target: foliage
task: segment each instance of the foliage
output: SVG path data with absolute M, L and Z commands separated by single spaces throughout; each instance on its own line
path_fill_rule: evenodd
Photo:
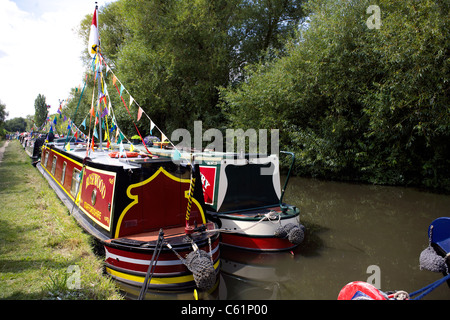
M 47 116 L 47 114 L 48 110 L 45 96 L 41 94 L 38 94 L 37 98 L 36 98 L 34 103 L 35 111 L 34 119 L 36 126 L 40 126 L 45 123 Z
M 0 138 L 5 135 L 5 130 L 4 126 L 5 120 L 8 115 L 8 113 L 6 110 L 6 106 L 0 99 Z
M 309 2 L 310 22 L 287 46 L 285 56 L 275 60 L 254 65 L 246 68 L 248 79 L 236 88 L 229 87 L 222 90 L 223 106 L 232 125 L 238 127 L 269 128 L 275 127 L 281 130 L 281 148 L 294 149 L 298 154 L 297 173 L 329 178 L 365 181 L 374 183 L 416 185 L 450 190 L 449 99 L 449 4 L 444 1 L 350 1 L 325 0 Z M 370 16 L 365 10 L 376 3 L 381 11 L 381 28 L 369 29 L 366 22 Z
M 27 128 L 27 120 L 21 117 L 15 117 L 17 118 L 10 119 L 5 121 L 5 129 L 9 132 L 17 132 L 15 131 L 24 132 Z
M 167 133 L 179 127 L 191 129 L 195 120 L 202 120 L 205 129 L 224 126 L 225 119 L 218 103 L 218 88 L 241 79 L 243 66 L 256 62 L 267 56 L 268 51 L 281 49 L 286 38 L 293 33 L 298 22 L 305 15 L 300 0 L 280 1 L 262 0 L 258 1 L 238 0 L 200 0 L 190 1 L 168 0 L 134 1 L 121 0 L 107 4 L 100 9 L 99 27 L 101 38 L 101 49 L 108 63 L 145 111 Z M 79 34 L 87 44 L 91 16 L 87 16 L 80 24 Z M 121 128 L 133 128 L 124 108 L 115 108 L 119 110 L 115 116 L 122 119 Z M 89 63 L 90 57 L 83 52 L 84 59 Z

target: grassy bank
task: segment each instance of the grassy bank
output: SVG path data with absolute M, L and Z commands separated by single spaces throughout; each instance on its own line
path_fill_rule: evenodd
M 18 141 L 11 141 L 7 147 L 0 168 L 0 299 L 122 299 L 115 283 L 103 274 L 102 259 L 93 253 L 93 239 L 83 231 L 69 214 L 69 210 L 62 204 L 48 184 L 31 162 Z

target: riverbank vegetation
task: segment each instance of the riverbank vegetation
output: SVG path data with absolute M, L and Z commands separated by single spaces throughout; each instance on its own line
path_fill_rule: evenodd
M 167 133 L 179 127 L 191 130 L 195 120 L 203 120 L 203 128 L 280 129 L 280 150 L 294 151 L 297 156 L 295 174 L 322 178 L 383 184 L 418 186 L 450 192 L 450 158 L 449 65 L 450 49 L 449 1 L 426 1 L 369 0 L 348 1 L 330 0 L 249 1 L 245 0 L 141 1 L 118 0 L 100 8 L 100 29 L 103 53 L 111 67 L 146 113 Z M 135 130 L 126 110 L 122 108 L 115 113 L 122 130 Z M 79 34 L 87 42 L 92 17 L 88 15 L 80 24 Z M 73 89 L 73 101 L 67 105 L 68 114 L 75 113 L 81 90 Z M 86 116 L 91 104 L 88 91 L 78 109 Z M 138 125 L 143 135 L 150 134 L 150 125 L 141 121 Z M 90 57 L 83 53 L 88 66 Z M 120 97 L 116 97 L 117 105 L 121 105 Z M 137 107 L 130 111 L 135 117 Z
M 80 228 L 37 169 L 31 165 L 30 159 L 17 140 L 8 143 L 0 168 L 0 299 L 28 300 L 33 299 L 122 299 L 114 282 L 103 274 L 102 259 L 94 254 L 93 239 Z

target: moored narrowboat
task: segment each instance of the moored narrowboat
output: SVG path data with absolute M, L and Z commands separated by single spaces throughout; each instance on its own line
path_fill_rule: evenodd
M 263 252 L 291 250 L 301 244 L 305 235 L 305 228 L 300 222 L 300 211 L 297 207 L 283 202 L 284 193 L 288 184 L 290 171 L 295 161 L 295 154 L 288 152 L 280 152 L 291 156 L 291 164 L 283 188 L 281 188 L 279 165 L 279 156 L 274 154 L 242 154 L 201 151 L 197 152 L 189 152 L 181 153 L 181 157 L 186 159 L 193 158 L 199 165 L 207 218 L 217 223 L 221 232 L 221 243 L 226 246 Z M 167 149 L 150 149 L 156 154 L 168 156 L 178 151 Z
M 207 223 L 202 205 L 203 197 L 200 185 L 191 189 L 191 180 L 198 171 L 192 170 L 192 166 L 185 162 L 175 161 L 169 158 L 145 155 L 131 159 L 111 158 L 110 152 L 99 149 L 85 157 L 86 147 L 83 143 L 64 144 L 48 143 L 42 147 L 42 158 L 37 167 L 46 178 L 81 226 L 100 241 L 104 246 L 106 254 L 105 263 L 107 273 L 117 280 L 140 287 L 144 284 L 145 276 L 150 264 L 156 253 L 160 254 L 150 281 L 148 285 L 148 289 L 175 290 L 199 287 L 194 276 L 196 271 L 186 263 L 186 255 L 193 252 L 207 256 L 210 260 L 208 277 L 216 279 L 220 268 L 219 261 L 219 233 L 213 223 Z M 157 250 L 157 238 L 159 230 L 163 230 L 162 249 Z M 217 283 L 209 281 L 207 285 L 199 289 L 211 290 Z M 189 217 L 185 215 L 190 203 Z
M 207 207 L 207 216 L 213 221 L 217 222 L 221 231 L 222 243 L 228 246 L 257 251 L 278 251 L 294 249 L 304 240 L 304 227 L 300 223 L 300 213 L 299 208 L 282 202 L 289 175 L 282 191 L 280 183 L 279 157 L 275 155 L 247 155 L 243 157 L 236 155 L 233 157 L 227 156 L 220 159 L 204 161 L 200 168 L 204 194 Z M 291 153 L 294 162 L 294 155 Z

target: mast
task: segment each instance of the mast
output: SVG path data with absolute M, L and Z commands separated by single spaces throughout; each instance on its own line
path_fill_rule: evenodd
M 98 94 L 97 98 L 99 122 L 98 124 L 99 140 L 99 150 L 103 152 L 102 142 L 103 144 L 102 129 L 102 116 L 101 118 L 102 113 L 101 98 L 103 92 L 102 91 L 101 80 L 102 70 L 102 66 L 100 58 L 100 37 L 98 29 L 98 4 L 99 3 L 95 2 L 95 17 L 96 21 L 95 21 L 97 29 L 97 35 L 98 39 L 96 39 L 98 44 L 96 50 L 97 57 L 98 61 L 98 73 L 97 77 L 98 89 Z

